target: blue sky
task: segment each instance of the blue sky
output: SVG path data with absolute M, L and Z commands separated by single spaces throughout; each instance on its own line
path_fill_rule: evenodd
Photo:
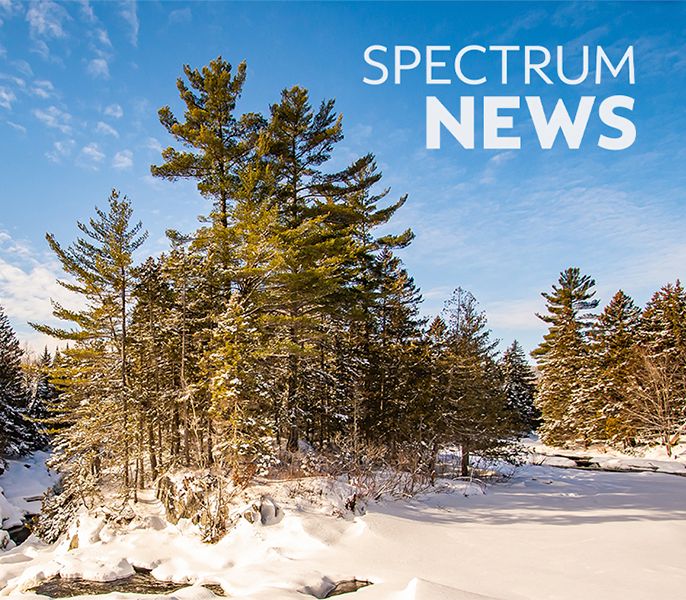
M 191 231 L 208 206 L 189 183 L 167 183 L 150 178 L 149 164 L 159 161 L 160 148 L 171 143 L 155 115 L 167 103 L 180 112 L 175 82 L 185 63 L 199 67 L 220 54 L 232 63 L 248 60 L 248 78 L 239 111 L 266 111 L 284 87 L 299 84 L 309 88 L 314 101 L 332 97 L 343 114 L 346 135 L 331 164 L 337 167 L 370 150 L 375 153 L 394 197 L 407 192 L 410 199 L 394 221 L 397 231 L 411 225 L 418 237 L 402 256 L 424 293 L 426 314 L 437 311 L 455 286 L 471 290 L 487 312 L 494 334 L 506 343 L 517 337 L 529 351 L 536 345 L 544 329 L 533 314 L 543 308 L 540 292 L 549 289 L 561 269 L 574 264 L 597 279 L 599 299 L 605 303 L 620 286 L 642 304 L 660 285 L 686 275 L 685 151 L 686 7 L 683 3 L 347 3 L 21 2 L 0 1 L 0 300 L 23 338 L 36 347 L 45 341 L 26 326 L 26 321 L 50 319 L 50 298 L 69 302 L 54 280 L 60 272 L 43 239 L 48 230 L 66 244 L 76 236 L 75 220 L 86 219 L 114 186 L 129 196 L 150 234 L 144 253 L 157 253 L 165 248 L 164 231 L 168 226 Z M 541 151 L 525 107 L 512 113 L 523 144 L 520 151 L 465 150 L 448 139 L 440 151 L 425 150 L 424 101 L 429 93 L 456 110 L 460 95 L 541 95 L 546 107 L 563 97 L 572 107 L 581 95 L 627 94 L 635 98 L 636 143 L 628 150 L 612 153 L 595 146 L 600 127 L 595 114 L 579 151 L 558 144 L 551 150 Z M 367 86 L 361 78 L 376 75 L 363 61 L 364 48 L 372 44 L 449 45 L 456 49 L 468 44 L 563 45 L 573 58 L 583 44 L 602 45 L 615 60 L 630 43 L 635 46 L 636 84 L 630 87 L 624 78 L 597 86 L 524 85 L 514 60 L 511 83 L 504 87 L 495 80 L 500 65 L 492 60 L 483 62 L 490 81 L 484 86 L 425 86 L 421 69 L 406 75 L 402 85 Z

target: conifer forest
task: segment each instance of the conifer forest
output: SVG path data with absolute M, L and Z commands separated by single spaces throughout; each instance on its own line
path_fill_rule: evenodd
M 31 324 L 62 342 L 59 350 L 22 365 L 22 352 L 4 314 L 0 326 L 3 445 L 8 454 L 50 441 L 68 486 L 93 494 L 106 475 L 130 495 L 176 466 L 217 470 L 238 482 L 290 463 L 303 447 L 352 462 L 367 454 L 432 476 L 439 449 L 452 444 L 461 448 L 463 476 L 469 474 L 469 455 L 510 456 L 518 438 L 537 428 L 544 441 L 557 445 L 606 443 L 620 448 L 651 440 L 669 447 L 677 443 L 686 421 L 686 293 L 679 281 L 662 287 L 642 310 L 621 289 L 599 313 L 592 278 L 575 268 L 565 269 L 545 297 L 547 312 L 538 316 L 550 327 L 534 355 L 535 371 L 516 340 L 500 355 L 474 295 L 458 287 L 433 320 L 420 316 L 421 293 L 395 252 L 412 243 L 413 231 L 392 232 L 393 216 L 408 199 L 385 190 L 373 153 L 361 156 L 340 172 L 327 171 L 327 162 L 343 137 L 343 122 L 332 100 L 313 99 L 302 87 L 287 88 L 265 114 L 239 112 L 239 101 L 246 77 L 246 63 L 233 67 L 220 57 L 198 70 L 187 66 L 176 87 L 185 106 L 182 116 L 163 106 L 158 116 L 171 144 L 151 170 L 153 176 L 173 181 L 191 179 L 208 202 L 196 232 L 167 230 L 168 251 L 143 259 L 147 232 L 134 215 L 135 204 L 119 189 L 100 201 L 94 213 L 78 222 L 79 238 L 69 241 L 46 237 L 65 274 L 61 284 L 77 298 L 74 306 L 53 306 L 65 328 Z
M 408 495 L 433 484 L 443 472 L 442 457 L 452 451 L 458 479 L 478 476 L 475 459 L 518 463 L 522 439 L 535 432 L 546 445 L 562 448 L 588 448 L 596 444 L 626 452 L 639 445 L 663 446 L 669 456 L 686 428 L 686 291 L 678 280 L 659 289 L 643 308 L 620 290 L 602 307 L 596 297 L 595 280 L 575 267 L 565 268 L 544 296 L 546 333 L 530 360 L 517 340 L 495 340 L 476 298 L 457 282 L 441 313 L 429 318 L 421 311 L 422 295 L 398 254 L 413 242 L 414 232 L 394 229 L 394 216 L 412 197 L 386 188 L 374 154 L 361 155 L 340 171 L 328 165 L 344 135 L 344 123 L 333 100 L 316 98 L 299 85 L 285 89 L 263 113 L 241 113 L 240 100 L 246 80 L 246 63 L 234 67 L 221 57 L 200 68 L 185 66 L 177 85 L 183 113 L 164 105 L 157 114 L 168 145 L 150 171 L 153 177 L 175 182 L 190 179 L 205 200 L 196 231 L 167 230 L 167 251 L 153 255 L 146 251 L 147 228 L 136 217 L 135 190 L 112 189 L 91 214 L 76 215 L 79 237 L 61 240 L 48 231 L 45 239 L 64 272 L 60 284 L 73 296 L 73 304 L 52 304 L 62 327 L 35 322 L 31 327 L 58 340 L 58 351 L 26 356 L 4 313 L 0 312 L 0 446 L 7 459 L 49 447 L 51 467 L 61 475 L 60 485 L 49 491 L 34 531 L 46 541 L 55 541 L 68 529 L 71 517 L 107 492 L 134 503 L 144 490 L 154 488 L 159 498 L 167 494 L 175 473 L 193 473 L 200 498 L 213 498 L 200 508 L 204 540 L 217 542 L 232 526 L 222 495 L 257 481 L 321 474 L 367 477 L 374 470 L 397 473 L 391 487 Z

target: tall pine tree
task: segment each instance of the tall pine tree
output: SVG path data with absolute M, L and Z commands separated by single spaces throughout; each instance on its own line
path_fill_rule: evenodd
M 536 315 L 550 327 L 542 342 L 532 354 L 538 361 L 540 376 L 538 384 L 537 403 L 542 415 L 543 424 L 540 430 L 542 439 L 547 443 L 562 444 L 574 441 L 577 437 L 577 430 L 588 416 L 589 408 L 582 402 L 574 402 L 574 392 L 581 387 L 580 375 L 589 351 L 588 334 L 595 317 L 589 312 L 598 306 L 593 289 L 595 281 L 587 275 L 582 275 L 579 269 L 571 267 L 561 273 L 557 285 L 553 285 L 552 292 L 541 294 L 546 301 L 547 315 Z

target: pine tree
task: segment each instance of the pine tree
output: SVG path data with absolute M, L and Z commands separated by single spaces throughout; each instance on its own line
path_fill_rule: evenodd
M 642 314 L 638 337 L 640 346 L 638 366 L 631 380 L 629 410 L 638 435 L 644 442 L 651 443 L 657 437 L 670 453 L 672 447 L 686 430 L 686 292 L 678 279 L 674 284 L 667 284 L 654 294 Z
M 548 315 L 536 315 L 550 326 L 543 341 L 531 354 L 537 359 L 540 373 L 537 397 L 537 404 L 542 413 L 543 424 L 540 430 L 542 439 L 547 443 L 560 444 L 574 441 L 578 429 L 588 417 L 589 408 L 583 401 L 574 403 L 574 392 L 581 387 L 580 374 L 588 353 L 588 333 L 594 321 L 593 315 L 587 312 L 596 308 L 599 302 L 593 298 L 595 281 L 587 275 L 582 275 L 578 268 L 568 268 L 560 274 L 558 284 L 554 285 L 551 293 L 541 293 L 546 301 Z
M 131 225 L 132 208 L 129 200 L 113 190 L 108 199 L 108 211 L 96 208 L 96 216 L 86 224 L 79 222 L 78 227 L 84 235 L 68 248 L 63 248 L 51 233 L 45 237 L 71 281 L 60 281 L 61 285 L 85 298 L 86 306 L 80 310 L 72 310 L 55 303 L 53 313 L 59 319 L 72 323 L 76 328 L 66 329 L 32 323 L 37 330 L 62 340 L 74 340 L 75 346 L 65 350 L 61 374 L 68 381 L 65 407 L 73 424 L 59 434 L 58 443 L 63 463 L 68 468 L 79 468 L 77 479 L 99 472 L 99 466 L 103 458 L 120 469 L 124 489 L 130 486 L 131 427 L 131 391 L 129 377 L 129 359 L 130 341 L 128 333 L 131 293 L 134 279 L 132 256 L 147 237 L 140 222 Z
M 413 280 L 403 267 L 399 259 L 387 248 L 381 252 L 378 259 L 375 291 L 377 295 L 371 309 L 372 328 L 368 351 L 369 367 L 365 374 L 366 383 L 365 412 L 365 430 L 370 437 L 388 436 L 390 441 L 400 438 L 405 427 L 404 418 L 414 401 L 411 383 L 413 376 L 413 349 L 420 342 L 423 323 L 419 316 L 419 308 L 422 298 Z
M 37 359 L 34 366 L 35 372 L 34 380 L 31 387 L 30 401 L 27 411 L 31 418 L 41 420 L 46 420 L 49 416 L 49 408 L 57 400 L 58 392 L 51 379 L 51 372 L 53 364 L 53 359 L 49 351 L 47 346 L 45 346 L 43 352 Z
M 591 345 L 587 369 L 591 370 L 583 379 L 586 383 L 582 392 L 589 407 L 590 418 L 582 426 L 587 438 L 593 441 L 606 442 L 612 445 L 626 445 L 635 436 L 635 429 L 627 412 L 629 382 L 637 365 L 636 347 L 641 311 L 623 291 L 619 290 L 601 313 L 590 333 Z
M 496 361 L 496 347 L 499 341 L 491 339 L 484 313 L 478 309 L 478 305 L 473 295 L 459 287 L 445 306 L 445 328 L 438 342 L 444 350 L 439 357 L 441 387 L 436 388 L 439 395 L 437 399 L 438 409 L 444 412 L 445 433 L 444 442 L 458 444 L 461 449 L 461 471 L 463 476 L 468 475 L 471 455 L 476 452 L 485 457 L 497 455 L 515 438 L 516 424 L 507 410 L 507 401 L 501 373 Z M 436 324 L 434 335 L 438 334 L 442 328 Z
M 686 357 L 686 292 L 678 279 L 674 284 L 667 284 L 654 294 L 642 314 L 640 330 L 640 340 L 651 355 L 663 355 L 671 357 L 678 361 Z
M 337 201 L 351 190 L 344 181 L 354 176 L 350 169 L 336 174 L 325 174 L 320 168 L 329 159 L 335 144 L 342 139 L 341 117 L 335 114 L 333 101 L 323 102 L 317 111 L 312 109 L 307 91 L 297 86 L 282 92 L 281 102 L 272 106 L 266 141 L 266 157 L 274 179 L 273 199 L 281 229 L 283 267 L 280 271 L 271 325 L 276 337 L 282 340 L 278 347 L 278 354 L 285 357 L 286 385 L 282 410 L 278 410 L 278 422 L 283 415 L 289 451 L 297 450 L 301 431 L 307 420 L 311 423 L 308 377 L 317 372 L 317 346 L 324 334 L 324 325 L 329 315 L 336 312 L 336 302 L 345 286 L 345 266 L 350 263 L 348 239 L 330 222 L 328 203 Z
M 238 179 L 237 171 L 250 160 L 264 122 L 260 115 L 249 113 L 236 117 L 235 110 L 246 78 L 246 64 L 242 61 L 234 74 L 231 65 L 220 56 L 200 70 L 184 65 L 184 72 L 191 88 L 180 77 L 177 81 L 177 87 L 181 98 L 186 105 L 183 122 L 179 121 L 167 105 L 159 110 L 160 122 L 174 138 L 191 150 L 182 151 L 169 147 L 162 152 L 164 164 L 150 167 L 153 176 L 174 180 L 180 178 L 196 179 L 200 193 L 214 200 L 216 219 L 222 227 L 228 227 L 228 211 Z
M 25 454 L 41 446 L 45 441 L 35 425 L 26 414 L 29 394 L 23 385 L 23 378 L 21 364 L 23 353 L 15 333 L 4 311 L 0 306 L 0 458 L 4 455 L 20 455 Z
M 515 340 L 504 352 L 500 362 L 503 375 L 508 410 L 512 412 L 516 420 L 520 424 L 522 433 L 527 433 L 534 430 L 539 424 L 540 414 L 534 403 L 536 386 L 535 384 L 536 378 L 533 370 L 527 361 L 521 345 Z
M 25 408 L 27 399 L 26 392 L 22 384 L 22 372 L 21 365 L 23 353 L 20 344 L 2 307 L 0 307 L 0 397 L 3 403 L 18 408 Z

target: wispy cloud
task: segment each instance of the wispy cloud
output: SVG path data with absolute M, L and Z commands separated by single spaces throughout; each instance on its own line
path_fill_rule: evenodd
M 0 16 L 7 18 L 10 18 L 22 12 L 22 7 L 20 2 L 11 0 L 0 0 Z M 3 20 L 4 19 L 0 18 L 0 25 L 3 25 Z
M 72 118 L 70 114 L 60 109 L 53 105 L 45 109 L 34 109 L 33 113 L 36 118 L 48 127 L 56 129 L 66 134 L 71 133 L 71 125 L 70 125 Z
M 77 165 L 83 167 L 97 170 L 99 165 L 104 160 L 105 156 L 96 142 L 92 142 L 82 148 L 77 159 Z
M 51 0 L 42 0 L 40 1 L 31 3 L 26 14 L 26 20 L 28 21 L 31 35 L 35 37 L 56 38 L 62 38 L 67 35 L 63 24 L 70 18 L 64 7 L 57 3 Z
M 27 130 L 23 125 L 8 120 L 6 123 L 8 126 L 22 134 L 26 134 Z
M 3 109 L 11 110 L 12 104 L 16 99 L 16 95 L 9 89 L 3 86 L 0 86 L 0 107 L 5 108 Z
M 44 99 L 50 98 L 54 93 L 54 85 L 48 80 L 37 80 L 33 82 L 30 92 L 34 95 Z
M 116 153 L 113 160 L 112 164 L 113 168 L 122 170 L 129 169 L 133 166 L 133 153 L 129 150 L 124 150 Z
M 93 8 L 88 0 L 80 0 L 79 3 L 81 6 L 81 14 L 86 21 L 90 23 L 97 22 L 97 18 L 95 15 Z
M 153 137 L 148 137 L 145 142 L 144 145 L 145 148 L 157 152 L 162 152 L 163 148 L 160 142 L 157 138 Z
M 186 8 L 172 10 L 169 15 L 168 20 L 170 24 L 188 23 L 188 22 L 192 21 L 192 13 L 190 7 L 184 7 Z
M 103 121 L 99 121 L 96 126 L 96 132 L 112 136 L 118 139 L 119 135 L 117 130 Z
M 10 62 L 19 72 L 28 77 L 33 77 L 33 70 L 30 64 L 26 60 L 20 59 L 15 60 Z
M 58 324 L 52 315 L 52 300 L 67 306 L 79 307 L 79 299 L 73 294 L 57 283 L 60 269 L 52 257 L 36 251 L 29 243 L 13 239 L 6 231 L 0 231 L 0 303 L 16 329 L 20 338 L 36 350 L 47 344 L 54 348 L 55 341 L 34 331 L 27 325 L 27 321 L 54 324 Z
M 130 41 L 133 46 L 137 46 L 138 42 L 139 26 L 140 28 L 137 12 L 137 4 L 135 0 L 123 0 L 121 3 L 120 15 L 129 26 L 130 30 Z
M 103 58 L 97 58 L 89 61 L 87 68 L 87 72 L 94 78 L 99 78 L 108 79 L 110 75 L 109 70 L 109 66 L 107 60 Z
M 97 41 L 103 46 L 108 47 L 112 46 L 109 36 L 107 32 L 104 28 L 97 28 L 94 33 Z
M 62 160 L 67 158 L 71 155 L 76 142 L 70 138 L 66 140 L 54 142 L 52 150 L 48 151 L 45 155 L 50 161 L 58 164 L 62 162 Z
M 103 111 L 106 116 L 112 117 L 117 119 L 122 117 L 124 113 L 122 107 L 118 104 L 114 103 L 107 106 Z

